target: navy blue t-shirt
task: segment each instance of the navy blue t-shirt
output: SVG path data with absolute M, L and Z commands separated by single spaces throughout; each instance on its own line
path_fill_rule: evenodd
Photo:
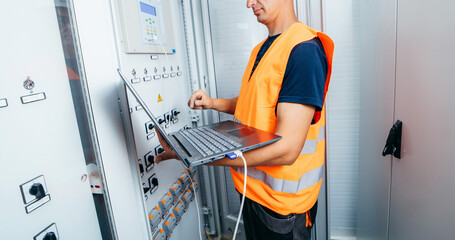
M 316 111 L 321 111 L 323 106 L 323 102 L 325 83 L 327 76 L 327 59 L 322 44 L 317 37 L 314 39 L 300 43 L 294 47 L 290 54 L 279 95 L 278 102 L 285 102 L 311 105 L 315 106 Z M 273 42 L 280 34 L 270 37 L 265 41 L 257 55 L 257 57 L 251 74 L 254 72 L 258 64 Z

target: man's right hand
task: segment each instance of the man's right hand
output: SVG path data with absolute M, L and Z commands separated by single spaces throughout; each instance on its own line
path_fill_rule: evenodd
M 208 96 L 204 91 L 200 89 L 193 93 L 188 102 L 188 106 L 192 109 L 212 109 L 213 107 L 213 99 Z

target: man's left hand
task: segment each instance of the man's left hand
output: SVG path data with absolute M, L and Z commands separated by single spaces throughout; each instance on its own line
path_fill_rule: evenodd
M 164 139 L 159 131 L 156 131 L 159 141 L 164 150 L 165 151 L 161 153 L 156 156 L 155 157 L 154 161 L 156 162 L 154 163 L 158 163 L 165 160 L 172 159 L 178 159 L 178 157 L 174 150 L 171 147 Z

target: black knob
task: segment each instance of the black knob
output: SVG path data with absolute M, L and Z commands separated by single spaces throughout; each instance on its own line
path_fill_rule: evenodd
M 140 163 L 139 165 L 140 173 L 143 173 L 144 172 L 144 168 L 142 164 Z
M 158 154 L 162 153 L 163 151 L 164 153 L 164 149 L 160 147 L 158 150 Z
M 177 110 L 173 112 L 173 115 L 176 116 L 181 113 L 179 112 L 181 111 L 177 111 Z
M 158 179 L 156 178 L 152 178 L 152 185 L 154 186 L 158 186 Z
M 45 191 L 43 185 L 40 183 L 34 183 L 29 190 L 29 192 L 32 196 L 33 195 L 38 199 L 40 199 L 44 197 L 45 195 Z
M 148 192 L 150 189 L 149 187 L 145 187 L 143 188 L 144 194 Z
M 148 126 L 148 129 L 151 130 L 155 127 L 154 126 L 151 122 Z
M 158 123 L 161 124 L 166 121 L 164 119 L 160 119 L 159 118 Z
M 147 160 L 149 164 L 153 164 L 154 162 L 154 156 L 153 155 L 149 155 L 147 158 Z
M 57 237 L 55 233 L 53 232 L 49 232 L 44 236 L 43 240 L 57 240 Z

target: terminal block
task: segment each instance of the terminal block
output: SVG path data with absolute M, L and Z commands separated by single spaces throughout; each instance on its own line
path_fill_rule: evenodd
M 187 168 L 189 169 L 187 170 L 191 177 L 191 178 L 195 178 L 194 177 L 196 173 L 196 168 L 189 167 L 191 168 Z
M 170 213 L 164 221 L 163 225 L 162 225 L 164 230 L 168 236 L 171 235 L 172 231 L 173 231 L 177 224 L 177 219 L 174 213 Z
M 190 178 L 188 174 L 188 171 L 186 171 L 179 177 L 179 181 L 182 182 L 183 186 L 185 186 L 190 183 Z
M 173 208 L 173 212 L 177 218 L 177 221 L 181 221 L 180 220 L 183 214 L 184 213 L 186 208 L 185 204 L 181 199 Z
M 189 189 L 188 189 L 183 196 L 182 199 L 186 206 L 188 206 L 191 201 L 192 201 L 193 197 L 194 196 L 192 191 Z
M 189 186 L 189 188 L 193 193 L 198 190 L 198 184 L 197 180 L 192 181 L 194 182 Z
M 168 211 L 171 207 L 174 201 L 171 193 L 169 192 L 163 196 L 159 202 L 159 205 L 161 209 L 163 217 L 164 215 L 165 217 Z
M 182 191 L 182 186 L 183 188 L 181 181 L 178 181 L 174 183 L 169 190 L 169 191 L 172 195 L 174 199 L 177 199 L 180 194 Z
M 153 240 L 166 240 L 167 238 L 167 236 L 163 228 L 158 229 L 156 232 L 155 232 L 153 236 Z
M 163 215 L 160 207 L 158 206 L 157 206 L 150 212 L 149 217 L 149 222 L 152 230 L 154 230 L 159 224 L 161 220 Z

